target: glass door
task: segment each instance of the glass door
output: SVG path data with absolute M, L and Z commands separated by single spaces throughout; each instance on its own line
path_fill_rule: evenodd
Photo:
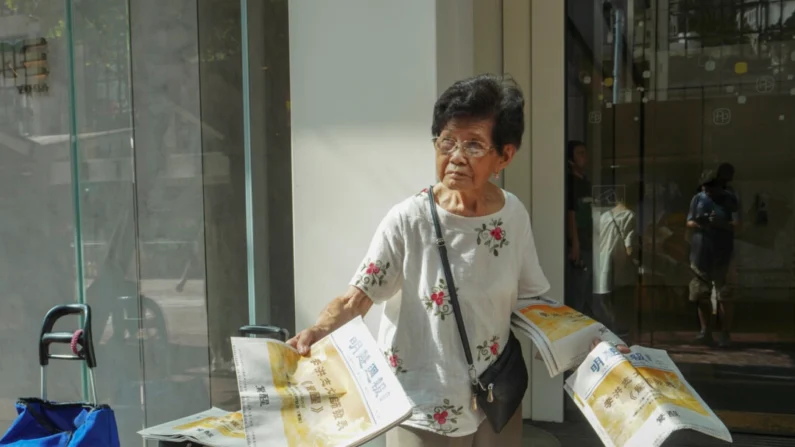
M 578 255 L 590 268 L 588 275 L 573 267 L 567 274 L 567 299 L 605 321 L 632 342 L 667 350 L 691 383 L 732 430 L 795 435 L 795 263 L 795 153 L 791 149 L 795 128 L 795 1 L 696 0 L 616 1 L 568 0 L 567 12 L 568 137 L 571 141 L 569 156 L 571 171 L 570 196 L 574 204 L 587 197 L 589 206 L 572 208 L 581 218 L 575 227 L 582 241 Z M 616 252 L 631 262 L 617 262 Z

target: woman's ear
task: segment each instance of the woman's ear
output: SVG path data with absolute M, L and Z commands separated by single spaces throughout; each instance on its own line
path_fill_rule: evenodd
M 505 169 L 511 162 L 517 151 L 517 147 L 512 144 L 508 144 L 503 146 L 500 164 L 500 170 Z

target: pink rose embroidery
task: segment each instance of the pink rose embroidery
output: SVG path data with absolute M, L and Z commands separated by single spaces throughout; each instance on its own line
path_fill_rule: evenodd
M 443 320 L 454 312 L 448 298 L 448 292 L 446 283 L 444 279 L 439 279 L 438 284 L 431 289 L 431 294 L 422 299 L 425 305 L 427 310 L 434 313 L 432 314 L 437 317 Z
M 459 430 L 457 426 L 458 420 L 457 418 L 463 414 L 463 406 L 456 406 L 451 403 L 449 399 L 444 399 L 442 405 L 434 406 L 431 412 L 425 413 L 425 420 L 421 423 L 439 434 L 448 435 Z
M 431 300 L 438 306 L 440 306 L 444 304 L 444 297 L 445 295 L 443 291 L 441 291 L 437 293 L 433 293 L 431 296 Z
M 367 266 L 366 273 L 369 275 L 376 275 L 380 273 L 380 269 L 375 263 L 371 263 Z
M 380 260 L 372 261 L 369 260 L 363 264 L 358 274 L 357 275 L 355 285 L 366 292 L 370 290 L 370 288 L 382 286 L 387 283 L 386 278 L 387 272 L 390 267 L 390 263 L 381 261 Z
M 496 219 L 492 219 L 489 224 L 483 223 L 481 227 L 474 229 L 477 233 L 477 237 L 476 241 L 478 245 L 483 245 L 495 256 L 499 256 L 499 250 L 510 244 L 506 237 L 506 230 L 502 227 L 503 223 L 502 219 L 498 218 Z
M 480 344 L 476 347 L 478 352 L 478 361 L 484 361 L 488 362 L 496 360 L 497 356 L 499 352 L 499 342 L 500 338 L 498 336 L 494 336 L 489 340 L 485 340 Z
M 385 352 L 384 350 L 384 355 L 388 363 L 393 370 L 396 375 L 407 372 L 407 371 L 403 366 L 403 359 L 400 358 L 397 347 L 393 347 Z

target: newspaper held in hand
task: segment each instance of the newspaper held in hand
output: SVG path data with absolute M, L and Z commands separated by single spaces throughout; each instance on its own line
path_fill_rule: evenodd
M 158 441 L 194 443 L 200 445 L 210 447 L 243 447 L 247 445 L 244 431 L 242 414 L 238 412 L 229 412 L 216 408 L 212 409 L 190 416 L 153 427 L 142 430 L 138 432 L 145 440 Z
M 250 338 L 233 338 L 232 342 L 245 429 L 248 446 L 266 447 L 329 446 L 358 446 L 406 420 L 411 414 L 411 404 L 362 319 L 358 317 L 314 344 L 309 357 L 304 357 L 287 344 L 274 340 Z
M 658 447 L 676 430 L 691 429 L 731 443 L 731 436 L 727 428 L 687 382 L 666 352 L 662 350 L 632 346 L 630 354 L 621 354 L 612 343 L 602 342 L 588 355 L 583 363 L 566 382 L 564 387 L 607 447 Z
M 592 341 L 596 338 L 618 345 L 624 343 L 621 339 L 609 330 L 602 324 L 569 307 L 548 298 L 539 297 L 519 300 L 520 308 L 514 311 L 512 318 L 512 327 L 527 336 L 533 341 L 551 376 L 556 376 L 563 372 L 577 367 L 589 353 Z

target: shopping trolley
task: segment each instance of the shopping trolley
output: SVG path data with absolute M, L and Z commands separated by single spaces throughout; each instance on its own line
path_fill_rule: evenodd
M 287 329 L 269 325 L 248 325 L 240 327 L 239 331 L 241 336 L 265 336 L 268 338 L 274 338 L 279 340 L 285 342 L 290 338 L 290 333 Z
M 97 365 L 91 329 L 91 311 L 89 306 L 84 304 L 70 304 L 53 307 L 46 315 L 43 322 L 38 343 L 38 352 L 41 375 L 40 398 L 20 398 L 16 405 L 18 416 L 0 440 L 0 447 L 119 447 L 120 443 L 114 412 L 109 406 L 98 404 L 94 374 L 94 369 Z M 88 367 L 88 373 L 90 388 L 90 402 L 58 402 L 47 400 L 47 369 L 50 359 L 73 360 L 84 361 Z M 52 331 L 58 320 L 67 315 L 80 315 L 83 319 L 83 327 L 73 333 Z M 72 354 L 50 354 L 51 344 L 68 344 L 71 348 Z
M 267 338 L 273 338 L 282 341 L 287 341 L 290 337 L 290 333 L 287 329 L 270 325 L 246 325 L 239 328 L 240 335 L 245 337 L 256 336 L 263 336 Z M 201 445 L 188 441 L 177 442 L 169 441 L 158 441 L 158 447 L 202 447 Z

